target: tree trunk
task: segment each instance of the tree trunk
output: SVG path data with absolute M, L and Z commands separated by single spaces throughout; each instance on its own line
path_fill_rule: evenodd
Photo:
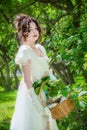
M 16 66 L 13 72 L 14 77 L 15 81 L 14 89 L 18 89 L 19 83 L 19 82 L 18 78 L 16 74 L 18 69 L 18 66 Z
M 70 71 L 70 66 L 69 65 L 65 65 L 66 62 L 64 61 L 60 61 L 62 62 L 54 62 L 52 65 L 52 67 L 56 73 L 57 73 L 59 78 L 61 78 L 64 83 L 67 84 L 73 84 L 74 82 L 73 75 Z

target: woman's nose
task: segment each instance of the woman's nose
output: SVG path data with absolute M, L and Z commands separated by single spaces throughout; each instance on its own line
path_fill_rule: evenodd
M 37 32 L 35 31 L 37 30 L 33 29 L 33 33 Z

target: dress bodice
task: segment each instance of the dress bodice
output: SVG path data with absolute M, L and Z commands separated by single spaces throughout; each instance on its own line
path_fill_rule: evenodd
M 37 44 L 37 46 L 42 52 L 43 54 L 44 52 L 44 57 L 41 57 L 36 54 L 33 50 L 32 48 L 27 45 L 21 45 L 21 47 L 19 49 L 15 59 L 16 64 L 19 64 L 20 66 L 28 63 L 29 61 L 30 59 L 31 61 L 30 69 L 32 70 L 30 70 L 33 77 L 33 79 L 34 81 L 39 80 L 44 76 L 45 72 L 48 72 L 49 70 L 49 65 L 48 65 L 46 52 L 44 48 L 44 47 L 39 44 Z

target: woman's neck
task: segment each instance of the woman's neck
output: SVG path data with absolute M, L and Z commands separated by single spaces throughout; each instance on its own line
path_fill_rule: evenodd
M 25 44 L 31 47 L 31 48 L 35 48 L 35 42 L 27 41 L 23 43 Z

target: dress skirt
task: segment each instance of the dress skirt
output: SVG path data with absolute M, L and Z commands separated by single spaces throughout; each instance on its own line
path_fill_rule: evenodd
M 10 130 L 45 130 L 46 126 L 47 119 L 46 118 L 48 117 L 42 116 L 41 116 L 35 108 L 35 107 L 32 102 L 32 100 L 28 93 L 27 89 L 23 81 L 21 81 L 18 91 L 16 102 L 14 115 L 13 116 L 11 122 Z

